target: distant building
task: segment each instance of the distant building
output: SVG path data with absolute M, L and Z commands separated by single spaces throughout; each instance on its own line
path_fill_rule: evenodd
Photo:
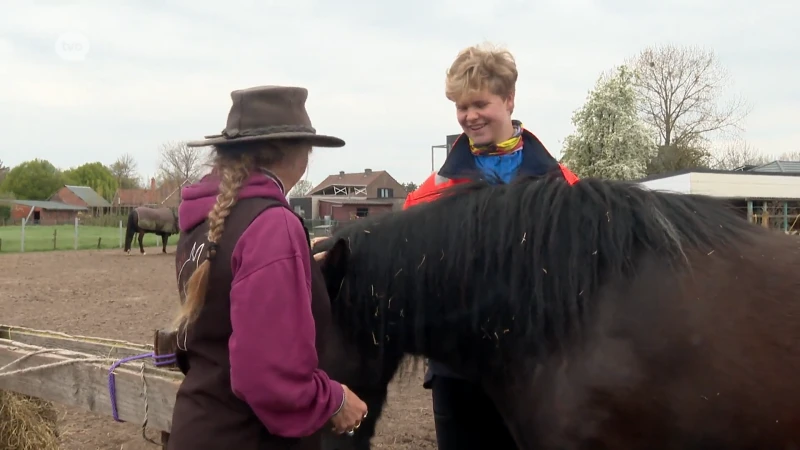
M 732 170 L 689 169 L 680 171 L 649 176 L 637 181 L 648 189 L 689 194 L 699 194 L 720 198 L 739 210 L 749 221 L 761 224 L 766 227 L 781 229 L 787 232 L 800 230 L 800 162 L 790 161 L 774 161 L 759 166 L 749 165 L 739 167 Z
M 65 185 L 50 197 L 49 201 L 63 203 L 68 205 L 84 207 L 88 214 L 96 217 L 110 213 L 111 204 L 90 187 L 84 186 L 79 186 Z
M 306 196 L 290 198 L 290 204 L 295 211 L 307 220 L 320 220 L 347 221 L 383 213 L 394 210 L 401 209 L 407 194 L 405 188 L 385 170 L 375 171 L 366 168 L 363 172 L 353 173 L 346 173 L 342 171 L 338 174 L 329 176 L 311 190 Z
M 72 205 L 61 202 L 51 201 L 13 200 L 4 201 L 11 206 L 11 219 L 18 223 L 23 219 L 27 219 L 29 224 L 52 225 L 73 223 L 78 214 L 87 212 L 88 208 L 84 206 Z
M 177 208 L 180 202 L 180 193 L 181 187 L 187 183 L 185 182 L 181 184 L 171 181 L 167 181 L 159 185 L 156 184 L 155 178 L 151 178 L 149 187 L 146 189 L 135 188 L 131 189 L 118 189 L 115 194 L 111 202 L 115 213 L 123 215 L 127 214 L 131 210 L 141 206 L 147 206 L 151 207 L 164 206 L 172 208 Z

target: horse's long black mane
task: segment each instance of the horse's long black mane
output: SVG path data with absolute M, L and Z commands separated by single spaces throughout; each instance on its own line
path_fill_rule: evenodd
M 602 282 L 633 276 L 641 257 L 653 254 L 676 270 L 690 269 L 689 256 L 737 246 L 765 230 L 751 225 L 718 200 L 709 197 L 653 192 L 635 184 L 587 178 L 572 186 L 559 178 L 520 179 L 508 185 L 468 184 L 455 187 L 438 200 L 402 211 L 354 221 L 314 248 L 315 252 L 328 250 L 338 238 L 347 240 L 351 254 L 348 270 L 333 314 L 367 345 L 382 348 L 393 343 L 385 335 L 430 356 L 431 344 L 436 339 L 436 347 L 463 355 L 482 353 L 475 346 L 497 345 L 511 337 L 532 351 L 548 352 L 576 330 Z

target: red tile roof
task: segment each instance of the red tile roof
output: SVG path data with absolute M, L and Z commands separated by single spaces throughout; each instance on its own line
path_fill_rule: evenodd
M 155 188 L 155 181 L 151 180 L 151 189 L 118 189 L 115 195 L 113 202 L 113 206 L 131 206 L 154 205 L 160 204 L 164 201 L 166 206 L 177 206 L 180 198 L 180 192 L 175 192 L 179 187 L 178 183 L 172 182 L 166 182 Z

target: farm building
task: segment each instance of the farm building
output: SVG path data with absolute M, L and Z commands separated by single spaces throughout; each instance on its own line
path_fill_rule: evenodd
M 69 205 L 85 207 L 89 215 L 96 217 L 110 213 L 111 204 L 90 187 L 86 186 L 79 186 L 65 185 L 52 196 L 48 201 L 64 203 Z
M 78 214 L 82 212 L 86 212 L 88 208 L 83 206 L 71 205 L 65 203 L 52 201 L 13 200 L 9 200 L 8 203 L 11 207 L 11 219 L 18 223 L 23 219 L 27 219 L 28 224 L 55 225 L 60 224 L 73 223 Z
M 407 194 L 405 188 L 386 171 L 374 171 L 366 168 L 364 172 L 354 173 L 346 173 L 342 171 L 338 174 L 329 176 L 316 186 L 304 197 L 289 198 L 290 204 L 295 211 L 307 220 L 321 220 L 346 221 L 383 213 L 402 208 Z
M 164 206 L 172 208 L 177 208 L 180 202 L 180 189 L 188 182 L 180 183 L 169 181 L 157 185 L 155 178 L 151 178 L 148 189 L 141 189 L 137 188 L 129 189 L 118 189 L 111 202 L 116 213 L 123 215 L 128 214 L 131 210 L 141 206 Z
M 800 162 L 775 161 L 759 166 L 743 166 L 731 171 L 696 169 L 656 175 L 639 180 L 640 183 L 650 189 L 682 193 L 707 195 L 727 200 L 751 222 L 759 223 L 766 227 L 780 229 L 786 231 L 800 231 Z

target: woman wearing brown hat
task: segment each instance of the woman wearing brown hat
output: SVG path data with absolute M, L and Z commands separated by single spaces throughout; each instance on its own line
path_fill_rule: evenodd
M 305 111 L 306 89 L 270 86 L 235 91 L 225 131 L 189 146 L 215 146 L 215 171 L 196 184 L 183 189 L 179 215 L 181 234 L 177 250 L 176 268 L 182 307 L 177 321 L 179 332 L 179 364 L 185 376 L 177 395 L 168 447 L 175 450 L 231 449 L 260 450 L 271 448 L 318 449 L 319 440 L 305 439 L 328 425 L 339 433 L 352 432 L 368 414 L 366 405 L 345 386 L 330 379 L 318 366 L 311 295 L 327 295 L 323 289 L 312 288 L 312 262 L 302 221 L 289 208 L 285 195 L 304 175 L 312 147 L 341 147 L 345 143 L 338 138 L 316 134 Z

